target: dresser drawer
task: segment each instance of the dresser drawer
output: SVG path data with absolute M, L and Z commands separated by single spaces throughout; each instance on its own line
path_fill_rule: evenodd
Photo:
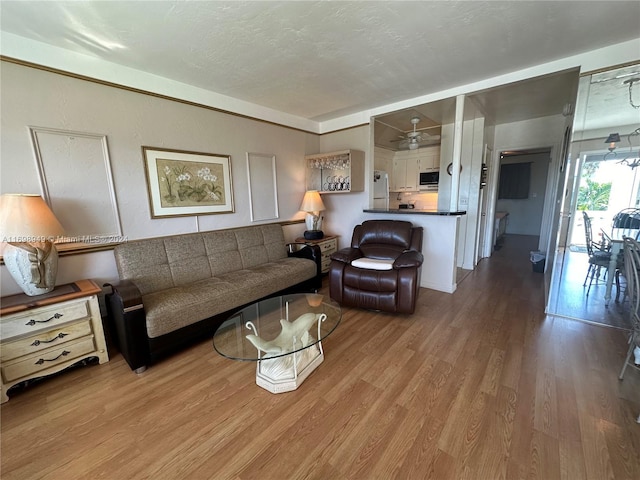
M 4 341 L 18 337 L 30 335 L 42 331 L 48 330 L 67 323 L 77 320 L 91 317 L 89 303 L 90 299 L 84 298 L 84 299 L 61 303 L 54 306 L 12 315 L 4 317 L 0 320 L 0 337 Z
M 337 239 L 334 238 L 323 242 L 318 244 L 323 254 L 327 252 L 330 254 L 337 250 Z
M 3 362 L 9 361 L 15 358 L 44 350 L 91 334 L 93 329 L 89 320 L 85 320 L 54 329 L 33 334 L 27 338 L 25 337 L 18 340 L 1 343 L 0 357 Z
M 2 376 L 3 382 L 10 382 L 67 362 L 74 359 L 96 351 L 93 336 L 89 336 L 55 347 L 51 347 L 40 352 L 19 358 L 13 361 L 2 364 Z

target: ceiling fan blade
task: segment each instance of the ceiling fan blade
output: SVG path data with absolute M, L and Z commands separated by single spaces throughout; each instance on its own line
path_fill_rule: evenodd
M 440 136 L 438 135 L 432 135 L 434 136 L 430 136 L 427 138 L 423 138 L 423 139 L 419 141 L 420 145 L 428 145 L 439 144 L 440 142 Z

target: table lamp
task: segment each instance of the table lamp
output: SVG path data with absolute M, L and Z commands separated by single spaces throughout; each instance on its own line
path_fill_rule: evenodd
M 50 292 L 55 286 L 58 262 L 58 253 L 53 242 L 56 236 L 64 235 L 64 229 L 42 197 L 38 195 L 12 194 L 2 194 L 0 198 L 0 241 L 7 243 L 3 253 L 5 265 L 16 282 L 28 296 L 39 295 Z
M 318 190 L 310 190 L 305 193 L 300 210 L 306 212 L 307 212 L 305 222 L 307 230 L 304 233 L 304 238 L 308 240 L 314 240 L 323 238 L 324 234 L 321 229 L 322 219 L 320 216 L 320 211 L 326 210 Z

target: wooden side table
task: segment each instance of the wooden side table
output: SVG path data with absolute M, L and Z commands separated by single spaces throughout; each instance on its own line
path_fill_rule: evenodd
M 320 247 L 322 256 L 321 265 L 321 272 L 326 274 L 329 270 L 331 260 L 330 255 L 337 251 L 338 247 L 338 240 L 339 236 L 335 235 L 326 235 L 322 238 L 317 240 L 308 240 L 302 237 L 297 238 L 296 242 L 312 245 L 317 245 Z
M 7 390 L 11 387 L 24 381 L 56 373 L 84 359 L 96 356 L 101 364 L 108 361 L 108 355 L 97 296 L 102 289 L 92 280 L 81 280 L 70 284 L 58 286 L 53 291 L 43 295 L 31 296 L 20 294 L 0 298 L 0 347 L 1 403 L 8 401 Z

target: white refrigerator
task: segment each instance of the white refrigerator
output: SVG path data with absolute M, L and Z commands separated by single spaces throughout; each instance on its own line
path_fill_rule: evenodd
M 378 170 L 374 170 L 374 191 L 373 208 L 381 208 L 388 209 L 389 205 L 389 191 L 388 174 L 384 171 Z

